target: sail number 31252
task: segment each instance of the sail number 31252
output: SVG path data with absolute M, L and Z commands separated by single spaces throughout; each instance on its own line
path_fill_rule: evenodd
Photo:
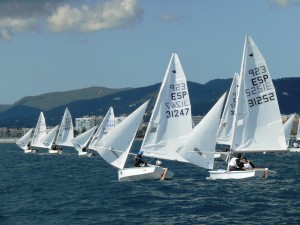
M 170 110 L 166 111 L 166 118 L 178 117 L 188 115 L 189 109 L 190 108 L 182 108 L 184 109 L 180 109 Z

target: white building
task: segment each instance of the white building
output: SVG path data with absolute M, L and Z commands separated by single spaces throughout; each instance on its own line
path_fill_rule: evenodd
M 85 131 L 95 126 L 96 126 L 100 125 L 104 117 L 102 116 L 86 116 L 79 118 L 75 118 L 75 129 L 80 133 Z M 115 125 L 119 124 L 122 120 L 126 118 L 127 117 L 122 116 L 120 117 L 115 117 Z

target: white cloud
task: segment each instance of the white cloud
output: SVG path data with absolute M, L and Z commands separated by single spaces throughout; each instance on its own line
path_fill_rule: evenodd
M 2 38 L 4 40 L 11 40 L 13 36 L 13 32 L 20 32 L 31 29 L 36 29 L 38 25 L 39 20 L 35 18 L 24 18 L 26 19 L 16 18 L 7 17 L 5 18 L 0 19 L 0 38 Z
M 132 26 L 141 18 L 142 12 L 137 0 L 113 0 L 104 4 L 97 3 L 95 8 L 91 8 L 88 4 L 84 4 L 80 7 L 72 7 L 67 4 L 58 8 L 54 14 L 47 19 L 47 23 L 50 30 L 55 32 L 64 31 L 74 31 L 87 32 L 100 30 L 105 29 Z
M 270 3 L 273 4 L 277 5 L 281 7 L 286 7 L 291 6 L 297 4 L 297 2 L 296 2 L 297 0 L 269 0 Z
M 113 28 L 128 27 L 135 25 L 140 19 L 143 12 L 137 0 L 111 0 L 104 2 L 101 0 L 90 1 L 82 0 L 71 1 L 63 0 L 2 0 L 0 3 L 0 39 L 7 40 L 11 40 L 15 32 L 22 32 L 34 30 L 42 30 L 46 27 L 41 27 L 45 24 L 50 31 L 57 32 L 65 31 L 86 32 L 97 31 L 97 30 Z
M 166 22 L 174 21 L 180 19 L 179 17 L 172 15 L 168 13 L 164 13 L 160 15 L 159 14 L 158 19 Z

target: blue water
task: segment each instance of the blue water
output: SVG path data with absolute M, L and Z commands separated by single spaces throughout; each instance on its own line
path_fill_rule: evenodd
M 266 166 L 275 171 L 268 179 L 253 178 L 242 180 L 214 181 L 206 179 L 208 171 L 189 164 L 171 162 L 168 166 L 175 174 L 174 179 L 166 181 L 117 182 L 117 170 L 106 163 L 100 157 L 90 158 L 79 158 L 73 149 L 68 149 L 61 155 L 49 155 L 45 153 L 33 154 L 25 154 L 14 144 L 0 144 L 0 224 L 8 225 L 21 224 L 128 224 L 268 224 L 300 224 L 300 153 L 254 155 L 253 160 L 257 165 Z M 223 163 L 217 163 L 217 167 L 222 167 Z

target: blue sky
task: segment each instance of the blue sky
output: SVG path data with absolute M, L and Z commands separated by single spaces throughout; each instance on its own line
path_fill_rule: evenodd
M 0 0 L 0 71 L 1 75 L 0 90 L 0 104 L 11 104 L 26 96 L 33 96 L 45 93 L 78 89 L 93 86 L 100 86 L 114 88 L 148 86 L 162 81 L 166 69 L 172 52 L 177 52 L 188 80 L 203 84 L 215 78 L 232 78 L 234 73 L 239 72 L 245 35 L 250 34 L 267 61 L 273 79 L 299 76 L 299 59 L 300 47 L 299 42 L 300 0 L 188 0 L 84 0 Z

